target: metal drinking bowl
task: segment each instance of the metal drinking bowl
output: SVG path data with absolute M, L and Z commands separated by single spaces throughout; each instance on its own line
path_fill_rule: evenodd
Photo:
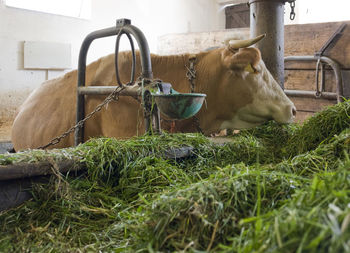
M 152 94 L 157 105 L 159 109 L 163 114 L 172 119 L 185 119 L 189 118 L 193 116 L 200 110 L 204 100 L 206 96 L 205 94 L 193 93 L 175 93 L 171 94 Z

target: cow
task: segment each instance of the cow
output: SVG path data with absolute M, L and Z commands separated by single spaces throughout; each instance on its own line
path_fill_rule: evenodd
M 209 135 L 223 129 L 241 129 L 250 128 L 271 120 L 281 123 L 290 123 L 294 120 L 296 112 L 295 106 L 286 95 L 267 69 L 263 61 L 259 50 L 251 46 L 261 39 L 261 36 L 257 38 L 231 42 L 222 47 L 208 51 L 201 52 L 195 55 L 195 64 L 196 76 L 195 85 L 193 91 L 186 75 L 189 60 L 193 55 L 188 54 L 165 56 L 151 55 L 152 70 L 155 78 L 171 83 L 174 89 L 183 93 L 193 92 L 207 94 L 206 102 L 195 119 L 189 119 L 176 122 L 175 127 L 166 119 L 162 121 L 162 129 L 170 130 L 170 125 L 178 132 L 188 132 L 202 130 L 204 134 Z M 21 106 L 13 123 L 11 137 L 15 150 L 33 149 L 46 144 L 75 124 L 76 114 L 77 70 L 73 70 L 61 77 L 47 81 L 33 91 Z M 138 98 L 125 96 L 120 96 L 118 101 L 112 101 L 99 112 L 85 122 L 85 141 L 93 137 L 106 137 L 127 138 L 144 133 L 143 109 Z M 86 86 L 116 86 L 114 54 L 100 58 L 86 67 Z M 130 80 L 132 52 L 119 52 L 119 67 L 120 79 L 124 84 Z M 97 95 L 88 95 L 86 101 L 85 108 L 86 114 L 92 111 L 105 98 Z M 74 145 L 74 137 L 73 133 L 49 148 L 62 148 Z M 136 73 L 140 73 L 140 60 L 136 62 Z

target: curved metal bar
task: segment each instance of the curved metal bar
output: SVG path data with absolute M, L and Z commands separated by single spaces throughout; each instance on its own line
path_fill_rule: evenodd
M 315 75 L 316 79 L 316 97 L 321 97 L 322 93 L 322 91 L 320 91 L 319 84 L 319 74 L 321 61 L 319 57 L 316 64 L 316 71 Z
M 295 90 L 284 90 L 285 94 L 288 96 L 296 97 L 313 98 L 322 98 L 332 100 L 336 100 L 337 98 L 337 94 L 332 92 L 322 92 L 321 96 L 317 96 L 315 92 L 313 91 Z
M 151 79 L 153 78 L 152 68 L 151 63 L 149 46 L 145 37 L 141 30 L 136 27 L 132 25 L 126 25 L 121 27 L 112 27 L 95 31 L 87 35 L 82 44 L 79 55 L 78 66 L 78 86 L 84 86 L 85 84 L 86 63 L 87 53 L 90 46 L 93 40 L 100 38 L 113 36 L 118 34 L 121 28 L 125 32 L 133 35 L 137 41 L 140 51 L 141 62 L 142 74 L 142 78 L 146 78 Z
M 153 77 L 149 47 L 146 39 L 144 35 L 141 30 L 134 26 L 130 24 L 126 24 L 122 25 L 119 25 L 112 27 L 95 31 L 87 35 L 82 44 L 79 55 L 78 64 L 78 81 L 77 85 L 79 91 L 79 87 L 85 86 L 86 70 L 86 65 L 87 53 L 90 46 L 93 40 L 116 35 L 120 32 L 121 28 L 125 33 L 133 35 L 137 42 L 140 50 L 141 66 L 142 72 L 141 77 L 143 78 L 152 79 Z M 84 95 L 77 93 L 77 109 L 76 122 L 78 122 L 85 117 L 85 100 Z M 75 145 L 78 145 L 84 141 L 84 126 L 76 129 L 74 137 Z M 118 25 L 118 19 L 117 22 Z
M 327 63 L 333 70 L 335 75 L 336 83 L 336 98 L 338 103 L 343 101 L 343 95 L 342 78 L 339 64 L 335 61 L 328 57 L 324 56 L 288 56 L 284 58 L 285 62 L 290 61 L 318 61 L 319 58 L 321 62 Z
M 141 78 L 153 79 L 153 76 L 151 63 L 150 52 L 148 44 L 146 38 L 140 29 L 132 25 L 126 25 L 121 28 L 125 31 L 125 32 L 133 35 L 137 42 L 139 47 L 141 62 L 141 70 L 142 68 Z
M 116 35 L 119 31 L 114 27 L 110 27 L 102 30 L 95 31 L 87 35 L 82 44 L 79 55 L 78 64 L 78 74 L 77 89 L 82 86 L 85 86 L 86 70 L 86 65 L 87 53 L 92 41 L 99 38 L 108 37 Z M 84 95 L 78 94 L 77 97 L 77 108 L 76 122 L 78 122 L 85 117 L 85 99 Z M 84 139 L 84 124 L 82 127 L 77 129 L 74 134 L 75 145 L 82 143 Z
M 119 72 L 118 59 L 119 51 L 119 47 L 120 39 L 123 34 L 127 34 L 126 35 L 129 41 L 131 47 L 132 59 L 131 75 L 130 80 L 126 85 L 130 85 L 134 83 L 135 79 L 136 58 L 136 57 L 134 45 L 132 38 L 129 33 L 126 33 L 122 30 L 118 33 L 115 45 L 115 69 L 116 79 L 119 86 L 122 87 L 123 85 L 120 79 Z
M 90 86 L 86 87 L 82 87 L 78 90 L 78 94 L 83 95 L 108 95 L 112 93 L 118 86 Z M 118 94 L 121 96 L 130 96 L 137 97 L 141 95 L 141 89 L 137 86 L 133 85 L 135 86 L 125 86 L 125 88 Z

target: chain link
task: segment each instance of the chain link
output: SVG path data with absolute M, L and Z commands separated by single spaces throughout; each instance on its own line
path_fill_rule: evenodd
M 195 91 L 196 72 L 195 66 L 196 60 L 197 60 L 195 55 L 191 55 L 189 59 L 189 66 L 185 65 L 185 66 L 187 69 L 187 71 L 186 76 L 190 84 L 191 93 L 194 93 Z M 195 126 L 199 132 L 203 134 L 203 130 L 201 129 L 200 124 L 199 118 L 195 115 L 193 116 L 194 120 Z
M 291 0 L 289 1 L 291 10 L 290 16 L 290 20 L 294 20 L 296 15 L 295 10 L 295 0 Z
M 196 75 L 196 71 L 194 66 L 196 61 L 196 57 L 194 56 L 190 56 L 189 61 L 189 66 L 185 65 L 185 66 L 187 69 L 187 71 L 186 76 L 190 83 L 191 93 L 194 93 L 195 85 Z
M 100 104 L 91 112 L 83 119 L 81 120 L 76 124 L 70 128 L 65 132 L 61 135 L 51 140 L 48 144 L 39 147 L 36 149 L 44 149 L 50 146 L 58 144 L 61 140 L 73 132 L 78 128 L 81 128 L 88 119 L 89 119 L 95 114 L 101 110 L 104 106 L 108 104 L 112 101 L 118 101 L 121 91 L 125 89 L 125 86 L 119 87 L 121 86 L 117 86 L 113 92 Z

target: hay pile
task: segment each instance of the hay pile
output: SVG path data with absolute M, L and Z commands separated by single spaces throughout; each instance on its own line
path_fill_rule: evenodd
M 87 172 L 74 176 L 53 175 L 49 185 L 36 185 L 33 190 L 34 199 L 15 209 L 0 213 L 0 252 L 204 252 L 350 252 L 350 161 L 349 157 L 350 129 L 350 100 L 321 111 L 302 125 L 279 125 L 273 122 L 241 133 L 232 137 L 232 142 L 224 145 L 215 145 L 199 134 L 182 134 L 135 138 L 125 141 L 104 138 L 92 140 L 78 147 L 53 152 L 33 151 L 10 156 L 0 155 L 0 164 L 6 164 L 27 161 L 45 160 L 48 156 L 57 161 L 65 157 L 82 159 L 87 165 Z M 167 159 L 164 155 L 170 148 L 188 146 L 193 148 L 192 157 L 180 159 Z

